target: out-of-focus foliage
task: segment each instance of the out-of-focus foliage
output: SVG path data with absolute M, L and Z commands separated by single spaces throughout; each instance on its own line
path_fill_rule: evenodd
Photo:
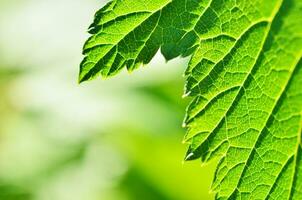
M 208 171 L 212 170 L 213 166 L 209 166 L 208 170 L 202 170 L 198 167 L 198 163 L 182 165 L 180 156 L 184 153 L 181 142 L 182 130 L 178 125 L 181 121 L 183 114 L 184 103 L 179 103 L 177 94 L 181 94 L 181 89 L 171 92 L 171 88 L 180 88 L 173 86 L 182 84 L 180 80 L 166 81 L 156 84 L 143 83 L 139 86 L 127 86 L 131 96 L 135 95 L 135 115 L 125 120 L 114 121 L 104 130 L 95 130 L 89 136 L 70 143 L 67 136 L 64 140 L 46 135 L 48 125 L 40 121 L 41 114 L 50 112 L 47 107 L 36 111 L 27 108 L 23 111 L 18 110 L 12 101 L 10 93 L 15 91 L 14 86 L 21 79 L 30 75 L 26 73 L 11 71 L 7 69 L 1 69 L 1 77 L 5 76 L 5 82 L 1 82 L 1 90 L 3 95 L 1 99 L 1 113 L 3 126 L 1 126 L 1 150 L 0 154 L 1 168 L 0 199 L 66 199 L 78 197 L 96 199 L 135 199 L 139 196 L 143 196 L 147 199 L 177 199 L 181 200 L 190 199 L 194 200 L 211 198 L 207 191 L 211 178 Z M 165 113 L 166 119 L 162 124 L 151 119 L 159 112 Z M 123 94 L 116 97 L 122 100 L 128 95 Z M 145 115 L 150 116 L 147 120 L 139 115 Z M 95 187 L 93 191 L 85 187 Z M 68 131 L 70 127 L 61 127 Z M 148 107 L 145 100 L 149 100 Z M 198 176 L 200 181 L 195 181 Z M 142 96 L 144 100 L 139 100 Z M 166 155 L 170 155 L 167 159 Z
M 208 193 L 215 163 L 201 169 L 198 162 L 182 164 L 184 147 L 181 143 L 184 130 L 180 126 L 183 118 L 186 102 L 181 99 L 183 81 L 181 77 L 182 69 L 178 66 L 185 61 L 179 60 L 164 66 L 165 60 L 160 57 L 144 69 L 129 76 L 125 74 L 117 79 L 97 82 L 87 85 L 78 85 L 75 78 L 77 73 L 76 67 L 81 58 L 79 50 L 86 36 L 81 34 L 87 29 L 82 25 L 89 21 L 90 14 L 101 3 L 96 0 L 81 1 L 65 0 L 31 0 L 21 1 L 0 1 L 0 112 L 0 200 L 132 200 L 140 199 L 153 200 L 211 200 L 213 196 Z

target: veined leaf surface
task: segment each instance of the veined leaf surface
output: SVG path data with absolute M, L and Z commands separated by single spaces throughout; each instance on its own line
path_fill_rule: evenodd
M 184 124 L 188 130 L 184 140 L 190 146 L 185 160 L 191 160 L 200 158 L 202 162 L 207 162 L 214 158 L 220 159 L 212 189 L 217 194 L 216 199 L 302 199 L 302 146 L 301 142 L 302 108 L 302 0 L 296 0 L 179 0 L 116 0 L 110 2 L 96 13 L 94 21 L 90 28 L 91 35 L 84 47 L 85 60 L 81 63 L 79 81 L 85 81 L 101 76 L 106 77 L 114 75 L 125 67 L 130 71 L 150 61 L 159 49 L 167 60 L 180 56 L 191 56 L 191 60 L 185 73 L 187 78 L 185 90 L 185 95 L 193 99 L 188 108 Z

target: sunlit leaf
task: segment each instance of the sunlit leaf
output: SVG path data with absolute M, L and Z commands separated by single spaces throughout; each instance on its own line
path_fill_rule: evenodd
M 258 0 L 252 1 L 242 0 L 116 0 L 109 3 L 97 13 L 90 30 L 91 36 L 86 43 L 84 49 L 85 58 L 81 64 L 79 81 L 85 81 L 100 76 L 107 77 L 115 74 L 125 67 L 130 71 L 149 62 L 159 49 L 167 60 L 180 56 L 191 56 L 191 60 L 185 73 L 187 77 L 185 95 L 194 98 L 188 108 L 184 124 L 188 130 L 184 140 L 190 146 L 185 160 L 201 159 L 203 163 L 215 158 L 220 159 L 212 189 L 217 193 L 216 199 L 302 199 L 302 152 L 301 137 L 302 115 L 302 38 L 302 0 Z

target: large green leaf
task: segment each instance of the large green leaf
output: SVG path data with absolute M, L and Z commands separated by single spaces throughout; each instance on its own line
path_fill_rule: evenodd
M 86 43 L 84 49 L 85 58 L 80 67 L 80 82 L 95 78 L 99 75 L 105 77 L 113 75 L 126 66 L 128 70 L 132 70 L 143 64 L 148 63 L 159 49 L 167 60 L 180 56 L 192 56 L 186 72 L 187 81 L 185 95 L 194 98 L 188 108 L 184 124 L 188 130 L 184 141 L 190 144 L 186 160 L 201 158 L 203 163 L 215 158 L 220 159 L 213 185 L 213 191 L 217 193 L 216 199 L 302 199 L 302 150 L 301 137 L 302 115 L 302 6 L 301 0 L 173 0 L 116 0 L 109 3 L 97 13 L 90 30 L 92 35 Z

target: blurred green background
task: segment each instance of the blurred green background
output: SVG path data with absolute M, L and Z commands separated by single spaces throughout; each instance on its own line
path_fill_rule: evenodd
M 82 58 L 80 49 L 87 38 L 86 30 L 96 10 L 104 5 L 105 1 L 93 0 L 0 0 L 0 175 L 0 200 L 177 200 L 204 200 L 213 199 L 213 195 L 209 191 L 214 172 L 215 163 L 201 167 L 199 161 L 183 163 L 186 146 L 181 143 L 185 130 L 181 127 L 182 121 L 188 101 L 181 98 L 183 91 L 184 79 L 182 75 L 186 65 L 187 59 L 177 59 L 167 64 L 160 54 L 148 65 L 130 75 L 124 71 L 119 75 L 109 80 L 97 80 L 79 85 L 77 83 L 78 66 Z

